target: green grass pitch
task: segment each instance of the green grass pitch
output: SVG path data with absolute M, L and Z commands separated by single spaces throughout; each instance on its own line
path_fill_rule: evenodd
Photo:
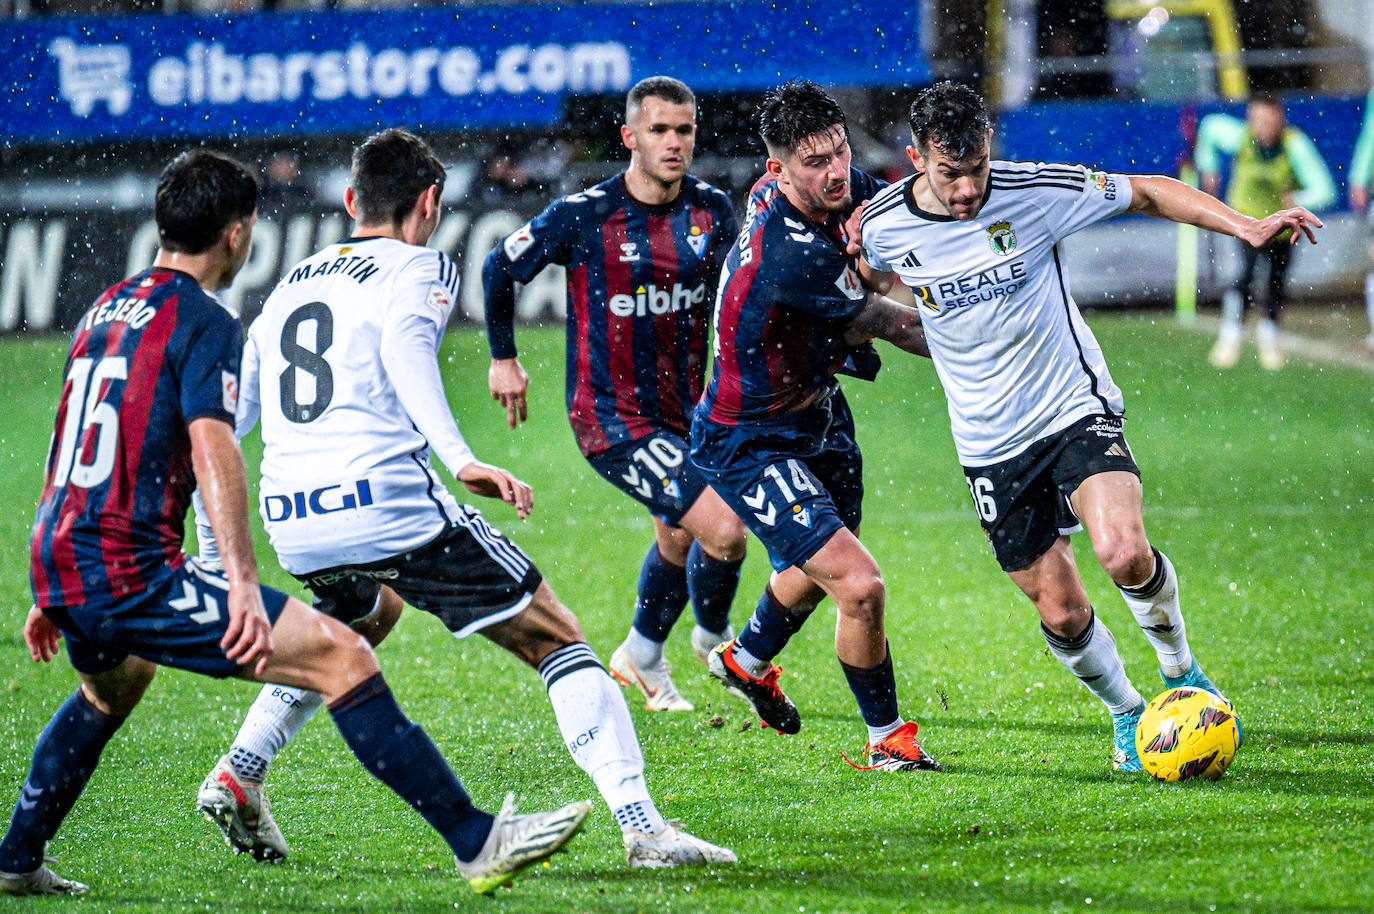
M 739 852 L 739 867 L 691 871 L 628 871 L 615 827 L 603 805 L 569 851 L 488 901 L 473 896 L 426 825 L 356 765 L 327 719 L 314 722 L 280 758 L 271 778 L 274 810 L 293 848 L 289 862 L 273 868 L 231 855 L 193 807 L 197 785 L 229 741 L 257 687 L 165 671 L 106 754 L 98 772 L 51 847 L 61 872 L 94 885 L 91 899 L 0 902 L 5 910 L 278 912 L 283 911 L 872 911 L 1353 912 L 1374 910 L 1374 671 L 1374 386 L 1368 374 L 1294 361 L 1280 373 L 1262 374 L 1252 360 L 1224 375 L 1205 365 L 1206 339 L 1153 316 L 1096 316 L 1091 319 L 1127 399 L 1129 440 L 1144 470 L 1147 530 L 1179 567 L 1191 641 L 1209 673 L 1237 704 L 1248 742 L 1222 782 L 1171 786 L 1109 772 L 1106 711 L 1047 654 L 1030 606 L 999 571 L 980 533 L 952 448 L 943 399 L 930 364 L 884 348 L 885 368 L 875 385 L 846 381 L 866 458 L 865 541 L 886 571 L 889 628 L 903 706 L 948 772 L 901 776 L 853 771 L 839 756 L 861 751 L 864 731 L 832 652 L 833 611 L 827 603 L 783 655 L 784 684 L 804 714 L 801 734 L 787 738 L 764 730 L 703 674 L 680 625 L 668 650 L 695 713 L 652 717 L 629 695 L 655 795 L 664 813 Z M 471 329 L 451 333 L 443 356 L 450 400 L 475 451 L 534 483 L 537 513 L 524 523 L 495 502 L 481 507 L 534 557 L 606 659 L 629 623 L 638 566 L 652 532 L 646 514 L 596 476 L 579 456 L 562 412 L 562 330 L 522 331 L 523 360 L 533 375 L 531 423 L 512 434 L 486 391 L 485 342 Z M 429 616 L 409 612 L 378 656 L 404 708 L 428 729 L 481 805 L 493 809 L 510 788 L 532 809 L 596 793 L 563 749 L 537 675 L 478 636 L 457 643 Z M 63 657 L 47 668 L 29 663 L 18 632 L 27 606 L 28 535 L 59 386 L 64 340 L 0 339 L 2 494 L 0 599 L 8 608 L 0 636 L 0 804 L 15 801 L 36 735 L 76 679 Z M 1147 698 L 1161 689 L 1150 649 L 1080 535 L 1078 556 L 1099 613 L 1114 629 L 1133 679 Z M 753 542 L 733 620 L 746 619 L 767 573 L 762 549 Z M 299 594 L 263 541 L 258 545 L 267 580 Z

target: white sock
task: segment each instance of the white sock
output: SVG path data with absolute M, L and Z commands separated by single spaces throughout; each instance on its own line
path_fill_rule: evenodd
M 1238 290 L 1232 289 L 1224 293 L 1222 301 L 1222 323 L 1223 333 L 1229 327 L 1234 328 L 1234 340 L 1239 343 L 1243 312 L 1243 299 L 1241 294 Z
M 902 727 L 907 722 L 899 715 L 893 722 L 885 726 L 880 727 L 868 726 L 868 743 L 875 746 Z
M 772 661 L 757 658 L 744 648 L 736 641 L 732 649 L 733 658 L 740 668 L 755 679 L 760 679 L 766 675 L 772 666 Z
M 548 655 L 540 665 L 539 672 L 545 683 L 562 737 L 574 760 L 592 779 L 622 828 L 657 834 L 667 826 L 649 794 L 644 776 L 644 764 L 631 717 L 622 692 L 609 677 L 588 645 L 579 642 L 565 646 Z
M 1278 329 L 1275 321 L 1267 317 L 1260 320 L 1256 326 L 1256 340 L 1261 345 L 1277 345 Z
M 1150 577 L 1141 585 L 1120 588 L 1124 600 L 1156 652 L 1162 672 L 1167 677 L 1176 678 L 1191 669 L 1193 660 L 1186 636 L 1186 626 L 1181 612 L 1178 581 L 1174 566 L 1163 553 L 1154 549 L 1155 565 Z
M 1370 339 L 1374 341 L 1374 270 L 1366 274 L 1365 283 L 1365 300 L 1367 316 L 1370 326 Z
M 632 626 L 623 644 L 623 646 L 631 662 L 638 668 L 650 668 L 658 666 L 663 659 L 664 643 L 656 642 L 646 637 Z
M 1052 633 L 1042 625 L 1042 632 L 1054 656 L 1085 684 L 1087 688 L 1105 704 L 1114 716 L 1142 705 L 1144 700 L 1127 677 L 1112 634 L 1105 624 L 1096 618 L 1094 613 L 1084 631 L 1074 638 L 1064 639 Z
M 277 753 L 314 716 L 323 702 L 318 692 L 267 683 L 262 689 L 249 710 L 232 745 L 231 760 L 236 771 L 243 779 L 260 782 L 265 776 L 267 768 Z

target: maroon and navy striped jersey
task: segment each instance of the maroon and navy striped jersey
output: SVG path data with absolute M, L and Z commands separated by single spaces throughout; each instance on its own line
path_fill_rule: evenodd
M 108 289 L 80 320 L 71 344 L 31 542 L 31 587 L 39 607 L 105 603 L 147 589 L 185 561 L 181 549 L 186 512 L 195 486 L 188 423 L 203 416 L 234 423 L 242 342 L 240 323 L 186 273 L 153 267 Z
M 566 406 L 580 449 L 588 456 L 665 428 L 685 437 L 704 382 L 707 325 L 724 256 L 738 229 L 730 202 L 722 191 L 689 175 L 677 200 L 661 205 L 647 205 L 631 197 L 621 174 L 589 189 L 561 198 L 505 239 L 486 259 L 483 272 L 488 337 L 493 358 L 515 358 L 513 323 L 515 282 L 528 282 L 550 263 L 567 267 Z
M 765 175 L 751 190 L 745 224 L 726 260 L 714 319 L 715 359 L 711 380 L 702 401 L 701 414 L 724 426 L 768 420 L 792 411 L 829 385 L 855 349 L 843 341 L 848 324 L 866 305 L 867 294 L 859 279 L 854 258 L 847 256 L 841 230 L 849 212 L 836 214 L 823 224 L 811 221 L 785 199 L 774 179 Z M 885 184 L 852 168 L 849 183 L 854 201 L 872 198 Z

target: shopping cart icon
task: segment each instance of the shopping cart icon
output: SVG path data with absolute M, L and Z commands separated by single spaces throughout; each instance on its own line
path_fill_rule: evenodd
M 74 115 L 84 118 L 91 114 L 97 102 L 104 101 L 111 116 L 120 116 L 128 111 L 132 103 L 133 87 L 130 80 L 131 70 L 131 56 L 129 48 L 122 44 L 100 44 L 80 46 L 67 37 L 55 38 L 49 45 L 48 52 L 58 61 L 59 91 L 62 99 L 68 102 Z

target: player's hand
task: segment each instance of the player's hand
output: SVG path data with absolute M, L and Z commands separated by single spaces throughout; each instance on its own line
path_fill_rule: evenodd
M 1369 195 L 1367 190 L 1362 187 L 1352 187 L 1349 193 L 1349 197 L 1352 208 L 1358 212 L 1364 211 L 1369 202 Z
M 251 666 L 255 675 L 261 674 L 274 650 L 270 622 L 263 603 L 260 586 L 255 582 L 251 584 L 231 584 L 228 597 L 229 625 L 219 645 L 227 658 L 242 666 Z
M 1306 236 L 1311 243 L 1317 243 L 1314 229 L 1323 227 L 1323 222 L 1303 207 L 1292 207 L 1272 214 L 1255 222 L 1251 229 L 1240 237 L 1254 248 L 1264 247 L 1284 231 L 1291 230 L 1289 244 L 1297 244 L 1301 234 Z
M 493 359 L 489 371 L 489 389 L 493 399 L 498 401 L 507 411 L 509 428 L 515 429 L 519 423 L 527 420 L 527 403 L 526 396 L 529 380 L 529 376 L 515 357 L 508 359 Z
M 23 630 L 24 639 L 34 662 L 49 662 L 58 652 L 61 633 L 55 624 L 35 605 L 29 611 Z
M 843 228 L 846 240 L 846 253 L 852 257 L 858 257 L 862 252 L 861 233 L 861 221 L 864 210 L 869 201 L 865 199 L 859 203 L 845 222 Z
M 457 477 L 470 492 L 486 497 L 498 498 L 516 508 L 518 516 L 523 519 L 532 512 L 533 502 L 532 488 L 505 469 L 474 460 L 458 472 Z

